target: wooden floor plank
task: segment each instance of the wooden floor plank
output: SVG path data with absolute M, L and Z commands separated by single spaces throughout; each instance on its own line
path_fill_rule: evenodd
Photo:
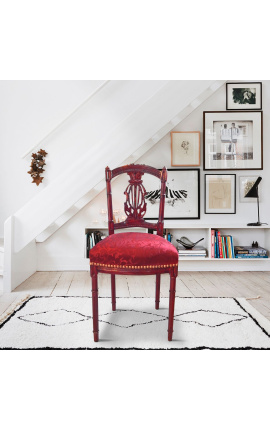
M 144 284 L 147 283 L 147 280 L 145 281 L 144 277 L 140 276 L 127 276 L 126 279 L 131 297 L 145 297 L 146 295 L 145 289 L 144 288 Z M 153 291 L 154 289 L 154 284 L 153 286 Z
M 128 277 L 121 275 L 116 275 L 115 281 L 116 285 L 116 297 L 130 297 L 130 293 L 129 291 L 127 279 Z
M 216 276 L 216 283 L 217 283 L 224 289 L 224 293 L 230 288 L 236 293 L 232 296 L 235 297 L 253 297 L 258 295 L 255 288 L 254 290 L 250 284 L 243 283 L 240 276 L 240 279 L 235 277 L 234 274 L 236 272 L 218 272 Z
M 155 297 L 155 292 L 156 278 L 154 275 L 150 275 L 148 276 L 140 276 L 141 279 L 142 277 L 142 283 L 145 294 L 145 297 L 149 297 L 151 298 Z M 161 285 L 164 280 L 163 277 L 165 275 L 162 275 L 161 278 Z M 162 298 L 162 294 L 161 292 L 161 296 Z M 161 288 L 162 290 L 162 285 Z
M 67 295 L 71 284 L 75 274 L 74 272 L 62 272 L 54 288 L 51 293 L 51 295 L 56 296 L 58 296 Z
M 249 305 L 250 304 L 264 316 L 268 319 L 270 320 L 270 309 L 266 306 L 264 301 L 260 299 L 256 300 L 249 301 Z
M 82 272 L 84 271 L 80 272 L 76 272 L 70 284 L 70 286 L 67 293 L 68 296 L 82 296 L 82 294 L 84 290 L 85 284 L 88 277 L 88 272 Z
M 194 297 L 194 295 L 191 291 L 180 278 L 179 275 L 176 279 L 176 297 Z
M 232 277 L 235 281 L 238 281 L 240 285 L 244 286 L 249 290 L 251 295 L 256 296 L 260 295 L 263 296 L 268 296 L 270 299 L 270 292 L 268 291 L 264 288 L 258 282 L 256 283 L 249 272 L 240 272 L 242 273 L 237 272 L 233 272 Z
M 190 273 L 191 272 L 180 272 L 179 276 L 178 276 L 180 279 L 193 294 L 196 297 L 207 297 L 208 295 L 207 291 L 194 279 Z
M 204 276 L 204 274 L 200 272 L 193 272 L 192 277 L 192 278 L 200 284 L 208 294 L 210 298 L 211 297 L 219 297 L 223 296 L 224 298 L 224 288 L 223 291 L 219 288 L 217 283 L 211 281 L 208 277 Z M 231 291 L 226 291 L 226 297 L 231 297 L 232 295 Z

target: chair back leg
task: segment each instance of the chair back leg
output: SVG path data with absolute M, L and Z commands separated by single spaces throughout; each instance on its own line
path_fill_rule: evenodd
M 115 276 L 113 273 L 111 276 L 111 289 L 112 305 L 112 310 L 115 311 L 116 309 L 116 295 L 115 280 Z
M 161 275 L 160 274 L 156 274 L 156 287 L 155 304 L 155 309 L 159 309 L 160 295 L 160 279 Z
M 93 327 L 94 341 L 98 343 L 99 337 L 99 332 L 98 311 L 98 273 L 96 268 L 92 266 L 91 267 L 91 272 L 90 272 L 92 280 L 92 309 L 93 323 Z
M 177 273 L 175 270 L 170 273 L 170 284 L 169 303 L 169 312 L 168 331 L 168 340 L 170 341 L 172 340 L 173 332 L 174 313 L 175 301 L 175 295 L 176 279 Z

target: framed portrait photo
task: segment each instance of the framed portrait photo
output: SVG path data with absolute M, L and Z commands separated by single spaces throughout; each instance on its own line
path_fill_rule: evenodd
M 243 176 L 239 177 L 239 201 L 242 203 L 254 203 L 255 199 L 251 197 L 245 197 L 245 196 L 250 190 L 251 189 L 258 178 L 258 174 L 257 176 Z M 261 187 L 262 186 L 258 187 L 258 191 L 260 200 L 261 202 Z
M 205 174 L 205 214 L 236 214 L 236 174 L 229 174 L 225 175 L 219 174 Z
M 168 177 L 166 191 L 165 204 L 164 219 L 170 220 L 175 219 L 200 219 L 200 169 L 167 169 Z M 145 219 L 152 220 L 158 219 L 159 212 L 160 192 L 160 180 L 157 178 L 150 175 L 144 175 L 143 184 L 146 190 L 146 194 L 145 199 L 147 203 L 147 209 Z
M 203 143 L 204 161 L 204 170 L 259 170 L 263 169 L 263 144 L 262 127 L 263 115 L 262 111 L 236 111 L 232 112 L 226 111 L 208 111 L 203 113 L 204 127 L 204 139 Z
M 262 82 L 236 82 L 234 83 L 226 83 L 226 110 L 258 110 L 262 109 Z
M 200 132 L 195 131 L 191 132 L 175 131 L 177 132 L 171 132 L 171 166 L 200 166 Z

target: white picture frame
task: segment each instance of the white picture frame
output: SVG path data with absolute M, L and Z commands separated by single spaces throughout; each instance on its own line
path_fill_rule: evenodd
M 177 219 L 200 219 L 200 169 L 167 169 L 168 176 L 165 203 L 164 219 L 170 220 Z M 145 174 L 143 178 L 143 184 L 147 192 L 145 198 L 147 205 L 147 210 L 144 218 L 150 220 L 158 220 L 158 215 L 160 196 L 160 181 L 156 178 L 150 175 Z
M 204 140 L 203 144 L 204 160 L 204 170 L 263 170 L 263 147 L 262 124 L 262 111 L 208 111 L 203 113 L 204 123 Z
M 188 132 L 180 131 L 172 131 L 171 134 L 171 166 L 187 166 L 191 167 L 196 166 L 200 166 L 200 131 L 192 131 Z

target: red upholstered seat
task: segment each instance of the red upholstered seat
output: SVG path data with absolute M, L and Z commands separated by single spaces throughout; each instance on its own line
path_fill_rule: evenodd
M 143 269 L 144 268 L 160 268 L 178 266 L 178 253 L 175 247 L 169 242 L 162 237 L 157 235 L 133 232 L 124 233 L 114 234 L 104 239 L 91 249 L 89 255 L 91 265 L 103 266 L 121 268 Z

